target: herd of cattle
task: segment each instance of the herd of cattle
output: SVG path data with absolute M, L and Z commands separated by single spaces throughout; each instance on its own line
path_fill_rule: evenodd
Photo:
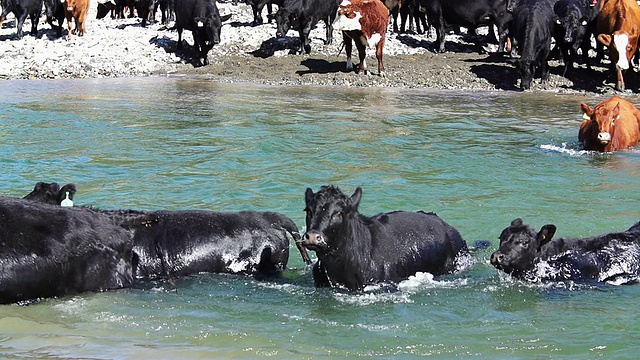
M 390 16 L 393 18 L 393 31 L 403 32 L 408 18 L 410 27 L 422 32 L 432 26 L 436 32 L 435 51 L 445 52 L 445 27 L 465 27 L 472 30 L 480 26 L 489 26 L 497 31 L 498 52 L 509 53 L 515 60 L 522 89 L 529 88 L 534 76 L 539 73 L 544 81 L 549 77 L 548 60 L 553 47 L 557 48 L 565 64 L 564 73 L 571 70 L 580 51 L 588 69 L 592 64 L 588 53 L 596 42 L 596 60 L 600 62 L 604 57 L 604 49 L 608 48 L 612 71 L 617 75 L 616 90 L 625 90 L 624 76 L 629 74 L 633 57 L 637 55 L 640 29 L 640 7 L 635 0 L 360 0 L 244 0 L 252 6 L 254 19 L 253 24 L 262 24 L 262 11 L 266 4 L 271 16 L 273 4 L 279 7 L 274 16 L 277 26 L 276 36 L 284 37 L 289 29 L 298 29 L 300 40 L 299 53 L 310 53 L 309 33 L 322 19 L 326 28 L 326 44 L 331 43 L 334 28 L 342 33 L 348 58 L 347 67 L 352 68 L 351 52 L 354 41 L 359 54 L 361 72 L 366 72 L 365 47 L 375 48 L 379 74 L 384 76 L 383 49 Z M 160 8 L 163 24 L 175 19 L 175 28 L 179 33 L 178 49 L 182 46 L 182 33 L 184 29 L 192 31 L 194 42 L 193 48 L 198 55 L 198 64 L 207 65 L 207 52 L 219 41 L 222 24 L 227 18 L 220 16 L 215 0 L 98 0 L 98 18 L 105 17 L 110 11 L 113 17 L 123 17 L 127 8 L 132 17 L 135 10 L 144 23 L 155 20 L 156 11 Z M 18 38 L 22 37 L 22 27 L 27 15 L 31 20 L 31 34 L 37 34 L 37 24 L 44 4 L 47 21 L 62 35 L 62 24 L 66 17 L 68 25 L 68 38 L 72 33 L 83 34 L 90 0 L 2 0 L 2 21 L 9 12 L 15 13 Z M 398 13 L 401 17 L 401 27 L 397 25 Z M 488 36 L 497 36 L 493 30 Z
M 315 251 L 317 258 L 312 270 L 315 287 L 335 287 L 358 292 L 365 291 L 368 285 L 385 285 L 390 287 L 418 272 L 428 272 L 436 276 L 458 272 L 473 254 L 458 230 L 433 213 L 396 211 L 368 217 L 358 212 L 363 190 L 359 186 L 350 197 L 335 186 L 323 186 L 317 193 L 308 187 L 305 194 L 306 232 L 302 237 L 294 221 L 281 213 L 256 211 L 224 212 L 187 210 L 175 211 L 102 210 L 90 207 L 73 206 L 76 185 L 39 182 L 25 198 L 0 197 L 0 303 L 28 303 L 37 299 L 97 291 L 125 288 L 145 279 L 173 279 L 199 273 L 229 273 L 264 278 L 278 276 L 286 269 L 289 259 L 290 240 L 294 242 L 305 264 L 313 263 L 307 251 Z M 517 278 L 532 281 L 592 281 L 620 284 L 640 282 L 640 221 L 625 231 L 584 238 L 553 238 L 556 227 L 550 224 L 537 231 L 516 218 L 500 235 L 499 248 L 489 258 L 493 266 Z M 585 147 L 600 151 L 613 151 L 637 145 L 640 135 L 640 111 L 624 99 L 615 96 L 592 108 L 582 103 L 585 119 L 578 134 Z

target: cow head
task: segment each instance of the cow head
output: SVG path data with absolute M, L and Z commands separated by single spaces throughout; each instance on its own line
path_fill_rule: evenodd
M 277 38 L 281 38 L 285 36 L 296 20 L 295 16 L 292 15 L 290 11 L 285 8 L 280 8 L 275 15 L 275 19 L 277 28 L 276 35 Z
M 613 52 L 617 55 L 618 58 L 616 64 L 617 69 L 626 70 L 629 68 L 629 60 L 635 55 L 636 47 L 632 45 L 630 37 L 628 33 L 621 31 L 615 31 L 612 35 L 608 34 L 599 34 L 598 39 L 602 44 L 614 50 Z
M 516 67 L 521 78 L 521 82 L 520 87 L 524 90 L 530 89 L 532 80 L 535 73 L 536 67 L 536 62 L 529 60 L 518 60 L 516 63 Z
M 332 186 L 323 186 L 316 194 L 308 187 L 305 194 L 305 199 L 306 225 L 307 231 L 304 235 L 302 244 L 308 249 L 321 252 L 326 252 L 338 248 L 340 244 L 332 243 L 336 238 L 335 234 L 339 233 L 348 219 L 357 215 L 359 203 L 362 195 L 362 190 L 359 186 L 351 197 L 344 194 L 339 188 Z
M 362 26 L 360 22 L 362 16 L 361 12 L 353 8 L 351 2 L 348 0 L 343 0 L 340 5 L 337 11 L 337 15 L 334 21 L 333 26 L 335 30 L 341 31 L 362 30 Z
M 76 0 L 60 0 L 60 1 L 65 7 L 66 11 L 71 12 L 72 12 L 76 5 Z
M 568 45 L 571 45 L 574 51 L 577 51 L 581 44 L 587 30 L 588 20 L 588 16 L 581 14 L 577 8 L 567 10 L 566 14 L 555 15 L 554 17 L 556 25 L 556 33 L 559 34 L 558 40 L 563 42 Z
M 584 115 L 585 121 L 590 121 L 590 132 L 593 136 L 597 136 L 597 140 L 601 146 L 600 151 L 604 151 L 604 149 L 611 141 L 615 132 L 615 122 L 621 118 L 620 109 L 620 104 L 618 101 L 615 106 L 612 108 L 606 104 L 596 106 L 594 110 L 585 103 L 581 103 L 581 109 Z M 589 134 L 584 135 L 589 137 Z
M 533 268 L 539 256 L 541 247 L 550 241 L 555 233 L 556 229 L 555 225 L 545 225 L 537 234 L 534 229 L 527 225 L 523 224 L 522 220 L 518 218 L 512 221 L 511 225 L 503 230 L 500 235 L 500 245 L 498 250 L 491 255 L 491 264 L 498 269 L 511 274 L 520 275 Z
M 52 183 L 38 182 L 35 186 L 32 192 L 25 196 L 24 199 L 39 202 L 58 205 L 66 198 L 66 194 L 69 193 L 69 199 L 72 200 L 76 192 L 76 188 L 74 184 L 66 184 L 61 189 L 57 183 Z
M 221 19 L 219 14 L 213 14 L 206 17 L 198 17 L 194 19 L 196 23 L 197 28 L 202 31 L 206 34 L 205 46 L 212 46 L 220 43 L 220 38 L 222 23 Z

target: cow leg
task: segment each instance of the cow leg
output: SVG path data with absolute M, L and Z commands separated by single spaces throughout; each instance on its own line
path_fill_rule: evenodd
M 385 70 L 384 72 L 383 55 L 383 48 L 385 41 L 385 36 L 383 36 L 376 46 L 376 56 L 378 63 L 378 70 L 379 76 L 384 77 L 386 77 Z
M 400 6 L 396 5 L 390 12 L 392 18 L 393 24 L 393 32 L 398 33 L 399 31 L 397 21 Z
M 17 19 L 17 38 L 22 40 L 23 34 L 22 28 L 27 16 L 26 12 L 19 17 Z
M 326 45 L 330 45 L 332 42 L 332 35 L 333 31 L 332 22 L 330 18 L 331 17 L 328 17 L 324 19 L 326 31 L 326 41 L 323 43 Z
M 37 27 L 39 20 L 40 16 L 40 12 L 38 11 L 33 13 L 32 13 L 30 17 L 31 23 L 31 33 L 29 33 L 33 36 L 37 36 Z
M 406 22 L 409 15 L 409 9 L 407 4 L 403 4 L 400 8 L 399 12 L 400 14 L 401 21 L 400 28 L 400 33 L 405 33 L 406 26 Z
M 364 40 L 362 35 L 358 40 L 355 41 L 358 52 L 360 62 L 359 65 L 359 73 L 363 74 L 367 74 L 366 55 L 366 45 L 362 42 L 366 42 L 366 38 Z
M 348 36 L 346 32 L 343 31 L 343 41 L 345 45 L 345 50 L 347 57 L 346 70 L 350 71 L 353 69 L 352 54 L 352 49 L 353 45 L 351 37 Z
M 176 48 L 178 50 L 182 49 L 182 34 L 183 28 L 179 27 L 177 27 L 178 36 L 178 40 Z
M 309 36 L 311 29 L 311 24 L 309 21 L 305 21 L 303 27 L 300 31 L 300 43 L 301 41 L 300 50 L 300 54 L 307 53 L 305 54 L 310 54 L 311 50 Z
M 67 11 L 66 13 L 66 17 L 68 30 L 67 39 L 69 40 L 71 39 L 73 23 L 73 18 L 70 12 Z
M 617 79 L 616 90 L 621 91 L 621 92 L 625 91 L 625 85 L 624 80 L 623 73 L 621 68 L 616 66 L 617 75 Z

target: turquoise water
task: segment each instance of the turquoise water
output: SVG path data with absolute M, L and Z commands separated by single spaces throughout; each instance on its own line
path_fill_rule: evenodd
M 640 219 L 640 153 L 637 149 L 603 156 L 578 151 L 579 103 L 594 105 L 605 97 L 532 93 L 479 92 L 467 93 L 416 90 L 257 86 L 246 84 L 219 84 L 204 80 L 177 78 L 137 78 L 111 80 L 5 81 L 0 89 L 0 194 L 25 196 L 37 181 L 73 182 L 79 187 L 75 203 L 106 208 L 237 210 L 247 209 L 281 211 L 304 227 L 304 190 L 334 183 L 350 194 L 358 185 L 365 189 L 360 211 L 367 214 L 400 209 L 434 211 L 459 230 L 468 241 L 490 240 L 493 246 L 474 255 L 475 263 L 459 274 L 433 279 L 425 273 L 401 284 L 401 291 L 390 294 L 348 294 L 314 287 L 311 275 L 294 250 L 283 279 L 262 282 L 238 276 L 201 274 L 172 283 L 141 283 L 137 288 L 42 301 L 32 306 L 0 305 L 0 354 L 4 358 L 152 359 L 165 358 L 301 358 L 367 356 L 414 359 L 418 356 L 500 358 L 634 358 L 640 349 L 640 327 L 636 319 L 640 286 L 600 286 L 571 283 L 536 285 L 513 281 L 487 264 L 501 230 L 517 217 L 538 228 L 550 222 L 558 226 L 557 236 L 588 236 L 625 229 Z

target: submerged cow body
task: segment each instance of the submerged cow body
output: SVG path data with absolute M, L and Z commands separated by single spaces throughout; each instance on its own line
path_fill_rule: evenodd
M 351 197 L 344 194 L 335 186 L 324 186 L 315 194 L 309 187 L 306 191 L 306 221 L 307 231 L 303 237 L 303 245 L 317 254 L 318 260 L 313 269 L 314 281 L 317 287 L 340 286 L 352 291 L 362 291 L 368 285 L 401 281 L 418 272 L 428 272 L 436 276 L 456 271 L 458 257 L 468 254 L 467 246 L 457 230 L 432 213 L 399 211 L 367 217 L 357 212 L 363 190 L 359 187 Z
M 352 54 L 352 48 L 354 41 L 358 51 L 359 57 L 359 68 L 361 74 L 367 74 L 366 55 L 366 47 L 370 47 L 376 49 L 376 56 L 378 64 L 378 74 L 384 78 L 383 50 L 389 19 L 389 9 L 379 0 L 343 0 L 340 5 L 334 24 L 335 29 L 342 32 L 347 58 L 347 70 L 353 69 Z
M 197 54 L 197 65 L 209 65 L 208 54 L 214 45 L 220 43 L 220 36 L 223 20 L 220 15 L 215 1 L 205 0 L 175 0 L 175 15 L 176 19 L 175 26 L 178 32 L 177 50 L 182 48 L 182 33 L 184 29 L 192 31 L 194 42 L 193 48 Z
M 578 138 L 585 150 L 593 150 L 603 152 L 611 152 L 625 149 L 636 146 L 640 140 L 640 110 L 628 101 L 618 96 L 614 96 L 596 105 L 593 109 L 585 103 L 581 103 L 581 109 L 585 118 L 580 127 Z
M 289 256 L 289 239 L 286 234 L 292 236 L 306 263 L 310 263 L 309 257 L 300 243 L 300 235 L 294 222 L 284 215 L 273 212 L 259 212 L 253 211 L 225 212 L 197 211 L 157 211 L 147 212 L 134 228 L 134 251 L 138 257 L 136 275 L 140 277 L 161 278 L 173 278 L 202 272 L 243 274 L 259 276 L 270 276 L 279 275 L 286 267 Z
M 619 91 L 625 91 L 624 73 L 629 69 L 631 60 L 638 50 L 638 44 L 640 36 L 640 7 L 635 0 L 608 0 L 603 2 L 602 7 L 597 17 L 597 40 L 609 49 L 611 60 L 611 64 L 616 73 L 617 79 L 615 88 Z
M 637 282 L 640 275 L 640 221 L 626 231 L 585 238 L 565 238 L 553 239 L 556 229 L 554 225 L 545 225 L 538 233 L 530 226 L 523 224 L 522 219 L 516 219 L 500 234 L 500 248 L 491 255 L 491 263 L 497 268 L 518 278 L 534 281 L 588 280 L 618 284 Z
M 100 291 L 131 286 L 133 279 L 133 243 L 131 233 L 121 226 L 114 224 L 108 216 L 86 208 L 68 208 L 21 199 L 0 196 L 0 289 L 0 303 L 11 303 L 49 297 L 68 295 L 91 291 Z

